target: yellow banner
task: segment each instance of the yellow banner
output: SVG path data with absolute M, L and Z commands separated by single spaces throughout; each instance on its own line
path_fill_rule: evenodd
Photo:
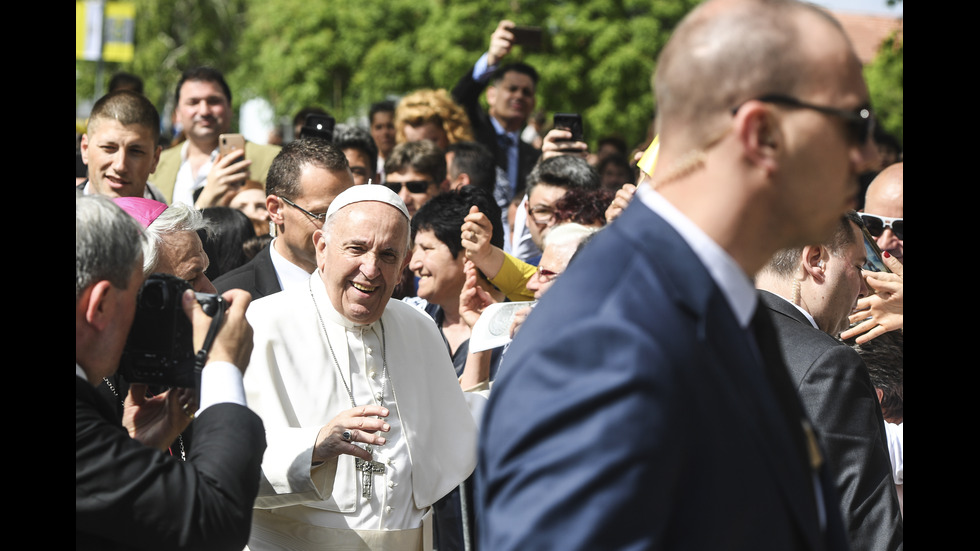
M 103 60 L 113 62 L 128 62 L 133 60 L 134 53 L 135 17 L 135 4 L 131 2 L 107 2 L 105 12 L 105 29 L 104 33 L 105 41 L 103 48 Z
M 103 2 L 92 0 L 76 2 L 76 59 L 95 61 L 126 62 L 132 61 L 134 53 L 135 17 L 136 7 L 134 2 Z

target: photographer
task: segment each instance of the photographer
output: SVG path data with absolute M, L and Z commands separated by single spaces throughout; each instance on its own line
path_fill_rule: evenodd
M 196 430 L 198 441 L 185 463 L 163 452 L 194 416 L 183 408 L 193 391 L 169 392 L 145 399 L 145 384 L 132 384 L 122 420 L 96 392 L 95 385 L 117 370 L 135 314 L 142 282 L 142 229 L 136 221 L 105 196 L 76 197 L 76 549 L 241 549 L 248 539 L 252 505 L 258 489 L 260 462 L 266 445 L 262 421 L 246 407 L 241 380 L 252 349 L 252 330 L 244 316 L 251 297 L 241 290 L 224 293 L 227 308 L 202 372 Z M 192 321 L 194 350 L 201 350 L 212 321 L 191 292 L 182 295 L 182 308 Z

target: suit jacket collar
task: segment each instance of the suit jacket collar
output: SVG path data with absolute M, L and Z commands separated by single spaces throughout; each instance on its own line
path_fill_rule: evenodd
M 253 266 L 255 277 L 254 285 L 257 291 L 263 296 L 267 296 L 282 291 L 271 257 L 271 242 L 262 248 L 250 262 Z
M 766 290 L 759 290 L 760 299 L 767 308 L 777 314 L 785 316 L 814 329 L 818 329 L 799 309 L 782 297 Z

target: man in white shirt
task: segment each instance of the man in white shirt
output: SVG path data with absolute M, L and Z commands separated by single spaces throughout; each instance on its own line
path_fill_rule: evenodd
M 323 230 L 314 231 L 318 268 L 304 285 L 253 302 L 247 316 L 255 329 L 253 360 L 245 384 L 249 404 L 264 420 L 270 445 L 264 459 L 260 495 L 256 502 L 249 548 L 253 551 L 286 548 L 298 551 L 323 548 L 431 550 L 431 506 L 467 478 L 476 464 L 476 419 L 485 399 L 481 394 L 463 393 L 441 337 L 432 320 L 412 306 L 389 298 L 406 263 L 410 245 L 409 215 L 403 201 L 385 186 L 355 186 L 340 194 L 331 204 Z

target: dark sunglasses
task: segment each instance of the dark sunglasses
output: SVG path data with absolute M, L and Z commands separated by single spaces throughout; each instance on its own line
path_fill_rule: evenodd
M 762 102 L 813 110 L 828 115 L 843 119 L 847 125 L 848 138 L 855 144 L 863 145 L 873 140 L 875 129 L 875 119 L 869 107 L 860 107 L 851 111 L 807 103 L 790 96 L 778 94 L 768 94 L 753 99 Z M 741 105 L 732 110 L 733 116 L 738 110 Z
M 869 232 L 872 236 L 877 237 L 881 236 L 883 232 L 886 228 L 891 230 L 899 240 L 904 240 L 904 218 L 896 218 L 886 217 L 870 214 L 860 213 L 861 218 Z
M 407 188 L 410 193 L 425 193 L 428 188 L 433 182 L 430 180 L 422 180 L 420 181 L 394 182 L 385 182 L 384 185 L 396 193 L 399 193 L 403 186 Z

